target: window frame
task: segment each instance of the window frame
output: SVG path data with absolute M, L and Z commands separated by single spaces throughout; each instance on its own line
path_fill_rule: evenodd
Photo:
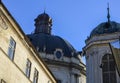
M 15 51 L 16 45 L 16 41 L 11 37 L 10 37 L 8 49 L 8 56 L 12 61 L 14 58 Z
M 25 73 L 28 78 L 30 78 L 31 70 L 32 63 L 31 62 L 29 59 L 27 59 L 26 64 L 26 68 Z
M 37 69 L 35 68 L 34 72 L 33 83 L 38 83 L 38 79 L 39 73 Z
M 116 83 L 117 83 L 116 72 L 115 64 L 113 55 L 109 54 L 107 54 L 103 56 L 102 59 L 102 71 L 103 83 L 113 83 L 112 81 L 114 81 L 114 83 Z M 111 68 L 111 64 L 109 63 L 113 62 L 112 65 L 112 66 Z M 111 77 L 115 79 L 112 80 Z M 114 68 L 113 69 L 113 67 L 114 67 Z

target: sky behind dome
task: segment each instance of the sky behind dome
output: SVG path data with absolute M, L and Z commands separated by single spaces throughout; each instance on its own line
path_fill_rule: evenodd
M 12 15 L 21 27 L 23 31 L 27 34 L 31 34 L 31 32 L 33 32 L 35 28 L 34 25 L 34 20 L 37 16 L 45 11 L 53 20 L 52 33 L 53 35 L 57 35 L 65 39 L 70 42 L 77 51 L 81 51 L 82 49 L 85 45 L 85 41 L 90 34 L 91 31 L 98 25 L 103 22 L 106 22 L 107 20 L 107 4 L 109 1 L 111 21 L 115 21 L 120 23 L 120 10 L 119 12 L 120 4 L 120 0 L 2 0 L 2 1 Z

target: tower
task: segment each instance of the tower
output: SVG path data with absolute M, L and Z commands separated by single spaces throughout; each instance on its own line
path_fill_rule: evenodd
M 83 49 L 84 52 L 86 57 L 86 64 L 87 74 L 86 72 L 87 76 L 87 83 L 120 83 L 120 76 L 119 78 L 117 70 L 115 66 L 115 62 L 110 48 L 109 43 L 118 39 L 119 39 L 120 33 L 120 23 L 118 23 L 114 21 L 110 21 L 109 7 L 109 5 L 107 9 L 108 11 L 107 17 L 108 21 L 106 22 L 104 22 L 100 24 L 94 29 L 92 31 L 90 35 L 86 41 L 85 40 L 86 45 Z
M 86 70 L 85 66 L 81 61 L 81 57 L 79 52 L 74 49 L 74 48 L 69 42 L 62 38 L 58 36 L 52 35 L 51 32 L 52 21 L 48 14 L 46 14 L 45 12 L 41 14 L 35 19 L 35 32 L 33 34 L 29 34 L 28 37 L 38 52 L 39 54 L 42 58 L 47 64 L 47 65 L 53 74 L 56 78 L 57 79 L 57 83 L 86 83 Z
M 35 33 L 42 33 L 51 34 L 51 32 L 52 20 L 49 16 L 49 15 L 45 13 L 45 10 L 44 13 L 39 15 L 35 20 L 35 25 L 36 29 L 35 27 Z

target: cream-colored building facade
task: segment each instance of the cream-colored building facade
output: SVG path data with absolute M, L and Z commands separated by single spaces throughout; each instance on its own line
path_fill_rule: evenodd
M 8 11 L 2 2 L 0 2 L 0 83 L 56 83 L 55 77 L 53 76 L 42 59 L 40 58 L 42 57 L 37 56 L 38 54 L 37 52 L 27 38 L 24 33 L 21 29 L 20 27 Z

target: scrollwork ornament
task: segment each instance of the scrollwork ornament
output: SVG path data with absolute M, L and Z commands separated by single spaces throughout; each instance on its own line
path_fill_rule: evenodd
M 5 31 L 8 27 L 6 23 L 5 20 L 1 15 L 0 18 L 0 28 L 4 29 Z

